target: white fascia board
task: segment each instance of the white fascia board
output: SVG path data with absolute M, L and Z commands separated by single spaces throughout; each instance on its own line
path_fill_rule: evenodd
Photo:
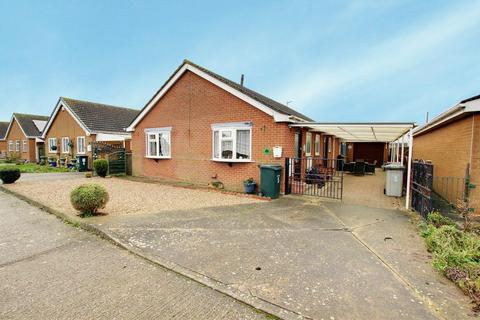
M 226 128 L 244 129 L 242 128 L 248 129 L 252 127 L 253 123 L 249 121 L 245 122 L 235 122 L 219 123 L 213 124 L 211 125 L 211 129 L 214 130 Z
M 466 112 L 464 106 L 460 105 L 456 105 L 455 108 L 450 109 L 438 116 L 430 122 L 421 127 L 413 132 L 413 136 L 415 136 L 424 132 L 428 130 L 432 129 L 441 124 Z
M 97 133 L 96 136 L 96 141 L 102 142 L 103 141 L 124 141 L 130 139 L 131 137 L 132 136 L 128 135 L 110 134 L 104 133 Z
M 47 133 L 61 108 L 63 107 L 64 108 L 68 111 L 70 115 L 79 125 L 85 132 L 88 137 L 91 133 L 86 127 L 76 116 L 67 104 L 61 99 L 59 99 L 52 115 L 49 119 L 42 134 L 42 139 L 45 139 Z
M 131 132 L 134 131 L 136 126 L 160 99 L 187 70 L 192 72 L 244 101 L 273 117 L 275 122 L 292 122 L 291 116 L 280 113 L 235 89 L 195 67 L 187 63 L 181 68 L 177 72 L 163 88 L 155 96 L 126 130 Z

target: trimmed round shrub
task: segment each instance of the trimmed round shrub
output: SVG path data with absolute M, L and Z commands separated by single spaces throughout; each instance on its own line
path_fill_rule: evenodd
M 0 178 L 3 182 L 5 184 L 9 184 L 13 183 L 21 177 L 20 169 L 13 166 L 5 166 L 7 167 L 0 168 Z
M 95 160 L 93 164 L 95 172 L 97 173 L 97 175 L 104 178 L 107 175 L 108 171 L 108 161 L 103 159 L 97 159 L 99 160 Z
M 71 203 L 74 208 L 82 213 L 83 216 L 91 216 L 96 214 L 98 210 L 104 208 L 109 200 L 109 194 L 105 188 L 97 184 L 83 184 L 71 191 L 70 197 Z

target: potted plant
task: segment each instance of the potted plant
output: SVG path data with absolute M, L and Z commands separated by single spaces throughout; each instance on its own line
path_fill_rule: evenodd
M 244 187 L 245 193 L 249 194 L 253 194 L 255 191 L 256 183 L 254 179 L 253 178 L 249 178 L 245 180 L 244 181 Z
M 62 167 L 65 166 L 66 160 L 67 159 L 63 157 L 61 158 L 60 159 L 60 164 Z
M 51 167 L 55 167 L 57 166 L 57 162 L 56 158 L 52 157 L 50 157 L 49 156 L 48 161 Z

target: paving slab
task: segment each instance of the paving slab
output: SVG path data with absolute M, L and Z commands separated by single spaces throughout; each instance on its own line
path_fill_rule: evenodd
M 56 218 L 0 191 L 0 319 L 265 319 L 265 315 L 227 296 L 170 271 L 160 268 L 117 247 L 97 237 L 65 224 Z

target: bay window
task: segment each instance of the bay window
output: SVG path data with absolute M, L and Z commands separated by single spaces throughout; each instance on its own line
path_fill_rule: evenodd
M 9 152 L 13 152 L 14 150 L 14 144 L 13 140 L 9 140 L 8 145 L 8 150 Z
M 25 152 L 29 151 L 28 150 L 28 142 L 27 140 L 23 140 L 22 143 L 23 143 L 22 147 L 22 151 Z
M 171 126 L 166 128 L 153 128 L 145 129 L 146 139 L 146 157 L 149 158 L 161 159 L 164 158 L 171 158 Z
M 213 161 L 238 162 L 247 162 L 251 161 L 251 146 L 252 142 L 251 131 L 251 123 L 227 123 L 223 124 L 218 124 L 212 125 L 213 137 L 213 144 L 212 148 L 213 152 Z
M 18 140 L 16 140 L 15 149 L 16 152 L 20 152 L 20 141 Z

